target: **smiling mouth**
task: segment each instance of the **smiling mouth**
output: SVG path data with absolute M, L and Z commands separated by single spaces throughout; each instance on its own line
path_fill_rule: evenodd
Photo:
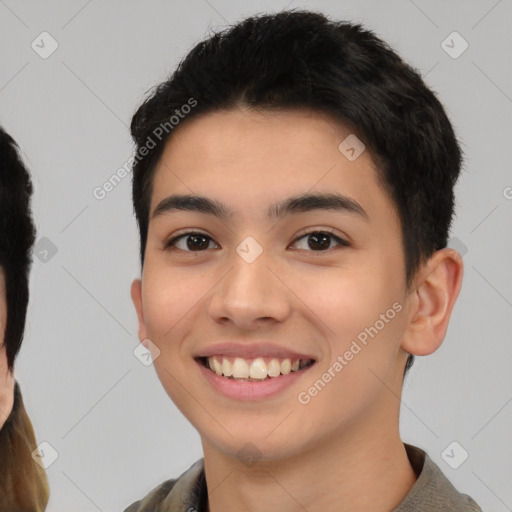
M 299 372 L 315 364 L 315 360 L 311 359 L 304 360 L 300 359 L 292 360 L 288 358 L 283 359 L 263 357 L 248 359 L 237 357 L 226 357 L 220 355 L 216 356 L 195 358 L 197 361 L 209 370 L 217 375 L 232 380 L 251 382 L 261 382 L 278 378 L 291 373 Z

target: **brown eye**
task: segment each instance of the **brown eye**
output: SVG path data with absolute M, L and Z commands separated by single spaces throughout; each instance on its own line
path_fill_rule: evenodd
M 190 233 L 185 233 L 169 240 L 165 245 L 165 248 L 174 247 L 180 250 L 188 252 L 199 252 L 208 249 L 209 244 L 212 239 L 208 236 L 201 233 L 189 232 Z M 177 244 L 181 243 L 181 247 Z
M 187 232 L 171 239 L 165 243 L 165 248 L 173 248 L 185 252 L 203 252 L 209 248 L 210 242 L 214 242 L 212 238 L 202 233 L 196 232 Z M 339 246 L 350 246 L 348 242 L 331 232 L 327 231 L 312 231 L 297 238 L 295 244 L 300 240 L 307 239 L 307 247 L 298 248 L 311 252 L 325 252 L 330 249 L 333 240 Z
M 303 235 L 297 239 L 296 244 L 298 240 L 307 239 L 307 248 L 302 247 L 301 249 L 306 250 L 310 249 L 314 252 L 324 252 L 331 248 L 331 241 L 334 240 L 340 246 L 349 246 L 349 243 L 342 239 L 336 235 L 328 231 L 313 231 Z

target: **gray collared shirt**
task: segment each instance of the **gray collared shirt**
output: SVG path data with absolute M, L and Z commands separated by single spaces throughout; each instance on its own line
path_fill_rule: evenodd
M 483 512 L 476 502 L 469 496 L 458 492 L 437 466 L 424 451 L 411 445 L 405 444 L 406 449 L 410 462 L 418 477 L 413 486 L 400 504 L 390 512 Z M 202 458 L 196 462 L 178 478 L 169 480 L 156 487 L 143 499 L 132 504 L 123 512 L 205 512 L 207 508 L 207 489 L 204 468 L 204 459 Z

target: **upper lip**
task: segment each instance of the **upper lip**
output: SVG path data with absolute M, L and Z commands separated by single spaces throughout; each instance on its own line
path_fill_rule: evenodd
M 300 353 L 282 346 L 270 343 L 247 343 L 222 342 L 224 343 L 212 344 L 202 349 L 196 354 L 195 358 L 208 357 L 218 355 L 230 357 L 239 357 L 247 359 L 251 359 L 259 357 L 273 357 L 281 359 L 288 358 L 292 360 L 300 359 L 305 360 L 316 359 L 312 356 L 304 353 Z

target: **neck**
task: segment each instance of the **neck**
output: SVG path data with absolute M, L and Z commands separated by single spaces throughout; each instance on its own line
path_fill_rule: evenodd
M 357 512 L 361 511 L 388 512 L 398 506 L 415 482 L 416 476 L 408 458 L 398 430 L 398 414 L 393 425 L 389 425 L 389 412 L 383 411 L 365 420 L 322 442 L 307 450 L 283 460 L 262 460 L 249 467 L 237 458 L 223 452 L 206 440 L 202 438 L 206 479 L 209 492 L 208 512 L 219 512 L 225 510 L 245 510 L 249 512 L 262 512 L 272 509 L 287 512 L 296 511 L 299 507 L 312 512 Z M 388 424 L 386 430 L 381 427 Z

